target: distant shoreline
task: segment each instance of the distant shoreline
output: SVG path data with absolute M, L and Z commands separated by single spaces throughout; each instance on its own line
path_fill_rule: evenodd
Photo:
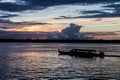
M 19 39 L 0 39 L 0 42 L 13 42 L 26 43 L 120 43 L 120 40 L 37 40 L 25 39 L 27 40 Z

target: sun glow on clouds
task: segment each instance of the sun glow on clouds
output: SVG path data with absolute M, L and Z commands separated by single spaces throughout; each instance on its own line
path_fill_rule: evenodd
M 18 31 L 26 31 L 30 32 L 39 31 L 45 32 L 50 31 L 51 32 L 53 31 L 48 29 L 50 28 L 45 28 L 48 26 L 42 25 L 43 26 L 39 25 L 35 25 L 31 26 L 27 26 L 19 29 Z
M 5 29 L 5 31 L 12 31 L 25 32 L 49 32 L 60 31 L 63 27 L 64 24 L 43 24 L 45 25 L 40 24 L 38 25 L 25 25 L 19 26 L 12 28 Z
M 93 19 L 89 18 L 81 18 L 77 19 L 64 19 L 56 20 L 56 21 L 54 20 L 48 21 L 48 24 L 44 24 L 43 26 L 43 24 L 27 25 L 14 25 L 0 24 L 2 26 L 6 26 L 5 30 L 8 31 L 25 31 L 32 32 L 36 31 L 45 32 L 60 31 L 59 32 L 68 25 L 68 24 L 73 23 L 83 26 L 81 29 L 81 32 L 106 32 L 119 31 L 120 29 L 120 18 L 91 18 Z

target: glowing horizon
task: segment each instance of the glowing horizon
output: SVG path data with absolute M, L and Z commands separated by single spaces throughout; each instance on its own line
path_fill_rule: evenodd
M 87 1 L 89 2 L 79 1 L 75 0 L 71 2 L 72 1 L 65 1 L 61 0 L 59 4 L 54 1 L 50 4 L 47 3 L 48 0 L 43 3 L 40 1 L 41 2 L 36 2 L 39 0 L 34 1 L 26 0 L 1 0 L 0 3 L 0 29 L 1 31 L 10 32 L 26 32 L 27 35 L 27 32 L 50 32 L 52 33 L 57 32 L 63 32 L 61 31 L 69 26 L 69 24 L 73 23 L 80 26 L 84 26 L 78 31 L 81 33 L 92 33 L 92 35 L 90 34 L 85 35 L 87 36 L 91 36 L 98 39 L 98 38 L 103 39 L 120 39 L 120 26 L 120 22 L 119 7 L 120 3 L 119 1 L 115 1 L 111 3 L 111 0 L 106 2 L 102 1 L 99 2 L 99 3 L 95 1 Z M 2 37 L 6 37 L 6 35 L 2 34 Z M 102 37 L 101 35 L 102 32 Z M 105 34 L 107 33 L 108 35 Z M 35 5 L 36 3 L 36 7 Z

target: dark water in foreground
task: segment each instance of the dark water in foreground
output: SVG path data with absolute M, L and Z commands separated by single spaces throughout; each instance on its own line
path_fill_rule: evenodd
M 96 58 L 81 58 L 66 56 L 58 56 L 57 48 L 58 49 L 69 50 L 73 48 L 81 48 L 94 49 L 101 50 L 105 51 L 106 54 L 119 55 L 120 55 L 120 44 L 92 44 L 72 43 L 74 44 L 70 43 L 0 43 L 0 80 L 87 80 L 94 79 L 113 80 L 120 80 L 120 58 L 118 57 L 105 57 L 104 59 Z

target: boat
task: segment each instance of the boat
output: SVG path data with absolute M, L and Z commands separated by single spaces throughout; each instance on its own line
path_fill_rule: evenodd
M 68 55 L 78 57 L 84 57 L 89 58 L 98 57 L 103 58 L 104 56 L 104 52 L 102 51 L 93 50 L 85 49 L 70 49 L 72 50 L 65 52 L 67 51 L 62 51 L 59 49 L 58 48 L 59 55 Z

